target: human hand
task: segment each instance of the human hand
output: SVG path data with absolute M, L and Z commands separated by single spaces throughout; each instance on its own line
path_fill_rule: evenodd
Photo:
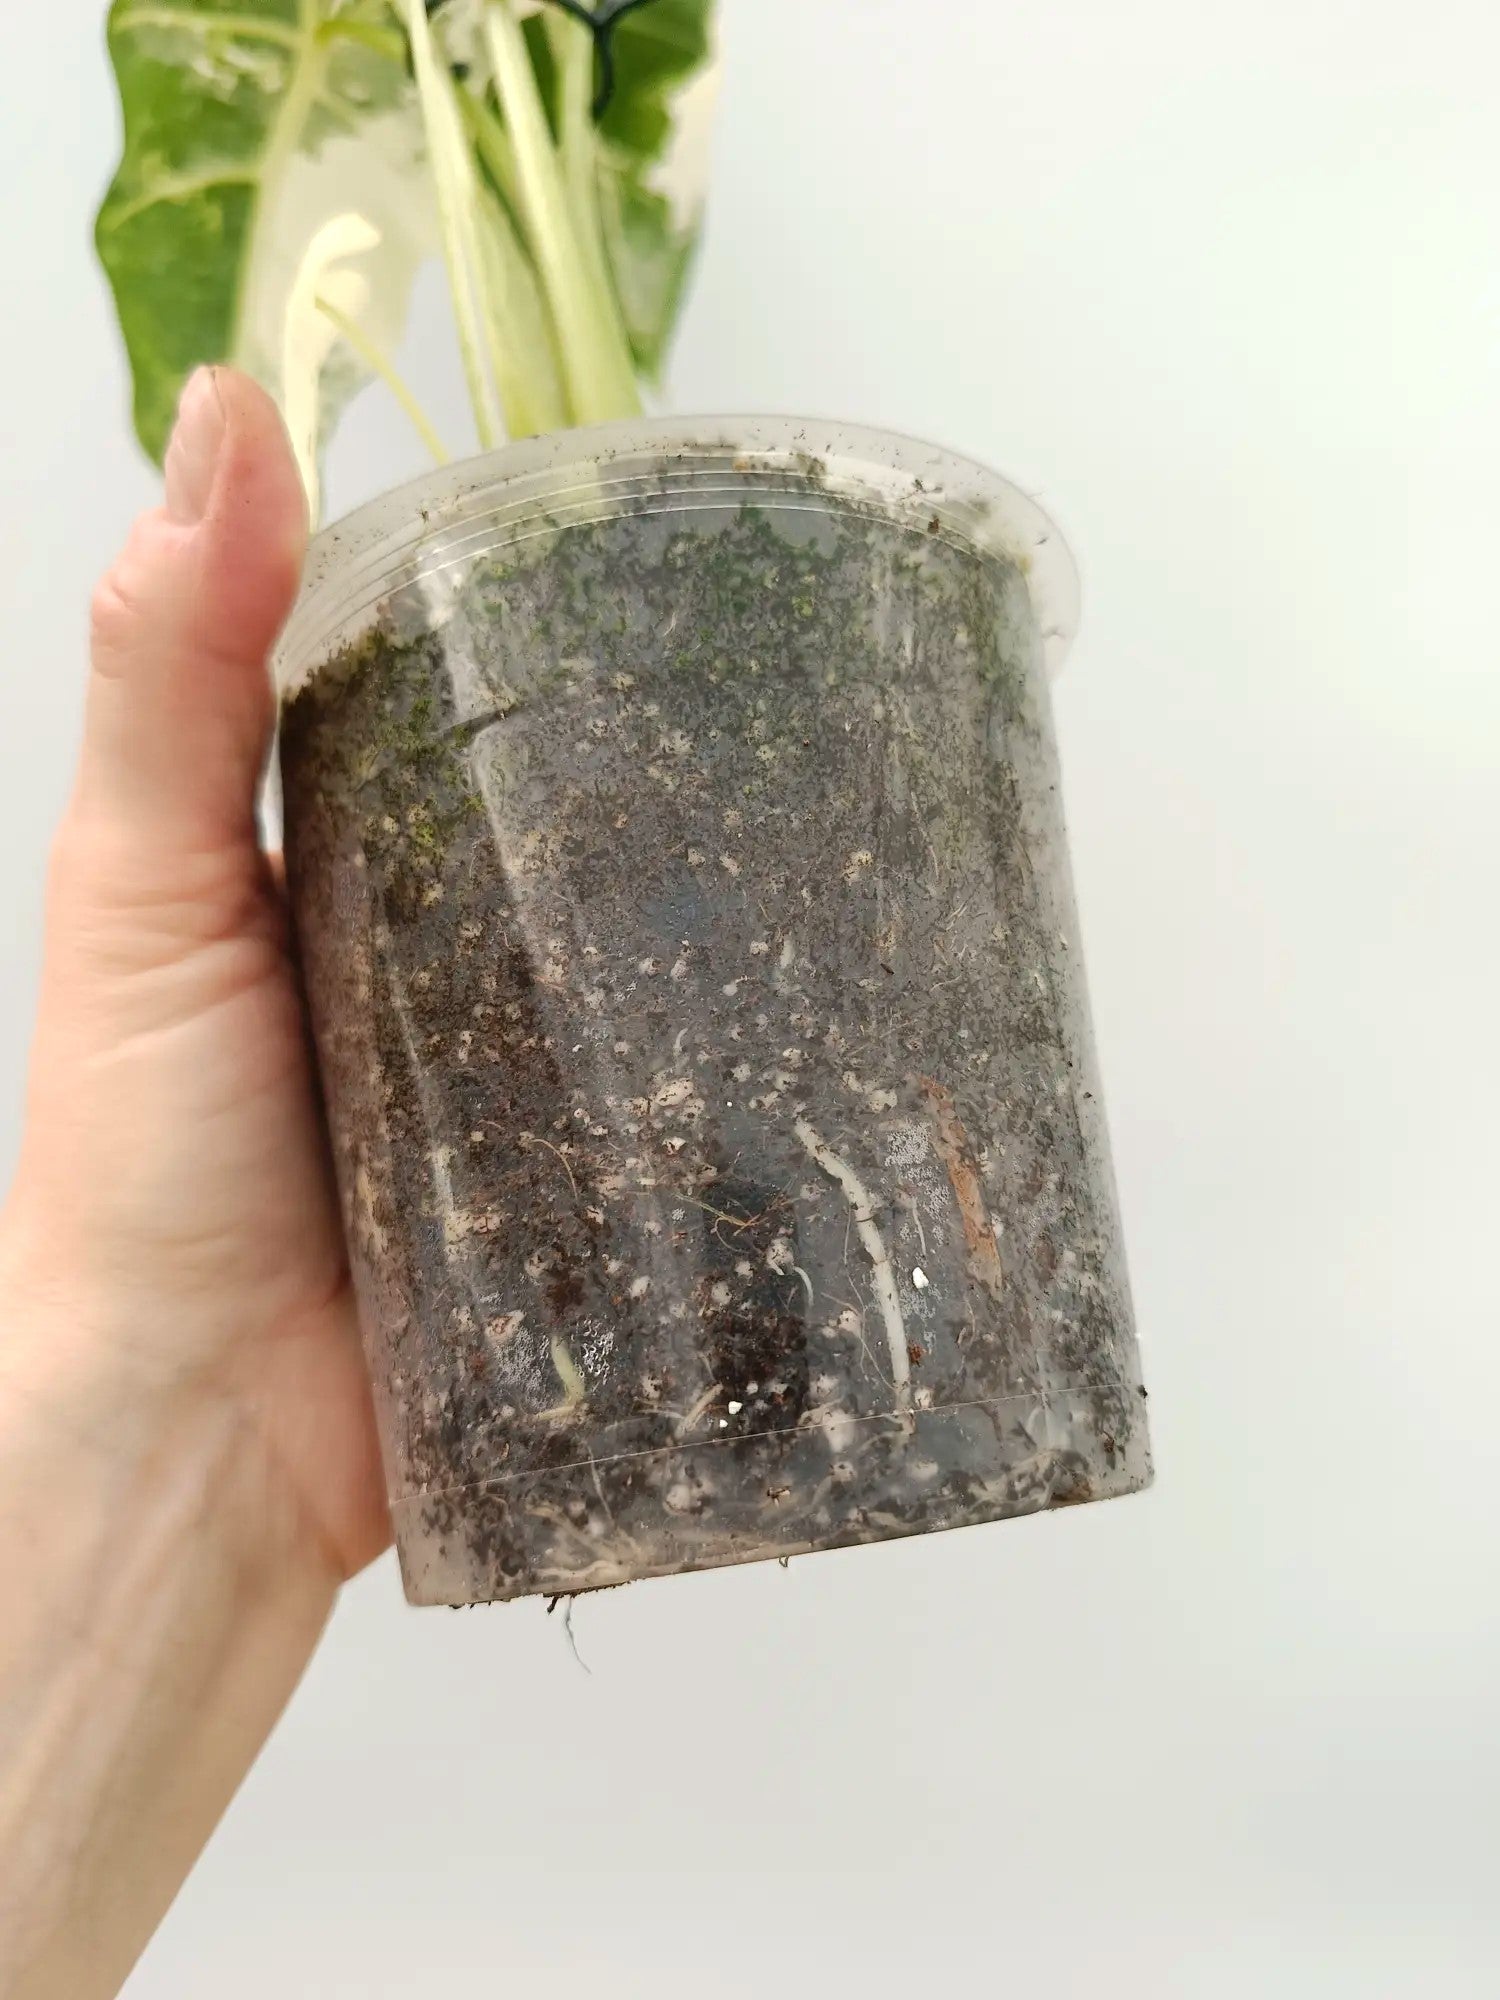
M 0 1993 L 81 1999 L 114 1992 L 292 1688 L 340 1584 L 382 1548 L 389 1534 L 369 1401 L 277 875 L 258 845 L 254 805 L 275 718 L 266 657 L 294 594 L 307 535 L 301 485 L 275 406 L 243 376 L 204 370 L 188 385 L 166 468 L 166 506 L 142 519 L 96 598 L 85 748 L 52 866 L 42 998 L 20 1167 L 0 1224 L 0 1587 Z

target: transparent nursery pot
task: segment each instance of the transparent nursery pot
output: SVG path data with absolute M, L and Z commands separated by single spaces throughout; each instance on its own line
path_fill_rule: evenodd
M 1032 502 L 982 468 L 900 437 L 829 423 L 740 418 L 635 423 L 523 443 L 403 487 L 322 535 L 278 659 L 289 880 L 408 1596 L 425 1604 L 556 1593 L 953 1527 L 1131 1492 L 1150 1480 L 1145 1410 L 1087 1015 L 1046 682 L 1074 621 L 1075 577 L 1059 537 Z

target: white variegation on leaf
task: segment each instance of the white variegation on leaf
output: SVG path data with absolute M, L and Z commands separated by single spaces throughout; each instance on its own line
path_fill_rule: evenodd
M 335 136 L 314 156 L 300 156 L 291 163 L 262 230 L 262 261 L 251 269 L 232 359 L 267 385 L 281 403 L 316 517 L 322 450 L 345 406 L 372 373 L 366 354 L 394 356 L 402 342 L 415 273 L 435 249 L 435 230 L 429 191 L 411 149 L 412 120 L 385 113 L 361 135 Z M 356 352 L 324 305 L 360 330 L 364 352 Z
M 627 414 L 639 408 L 637 378 L 658 375 L 695 241 L 701 192 L 711 0 L 647 0 L 622 12 L 605 45 L 552 0 L 452 0 L 430 12 L 426 0 L 113 0 L 108 33 L 124 114 L 124 156 L 98 217 L 97 246 L 113 287 L 132 371 L 137 431 L 160 459 L 184 379 L 202 362 L 234 362 L 266 384 L 286 415 L 315 511 L 322 451 L 350 396 L 373 375 L 384 377 L 436 453 L 442 448 L 394 368 L 419 264 L 442 254 L 480 440 L 514 434 Z M 597 121 L 591 109 L 596 63 L 613 69 L 614 90 Z
M 262 381 L 271 376 L 279 385 L 281 405 L 315 519 L 319 512 L 321 447 L 342 406 L 360 385 L 361 369 L 350 361 L 351 349 L 340 331 L 341 322 L 358 324 L 369 310 L 373 295 L 371 282 L 358 265 L 380 247 L 382 239 L 372 223 L 359 213 L 348 212 L 331 217 L 313 237 L 288 293 L 281 326 L 265 325 L 242 360 Z M 269 344 L 280 331 L 280 356 L 272 364 Z
M 386 39 L 384 7 L 305 0 L 243 0 L 232 14 L 194 0 L 156 6 L 116 0 L 109 33 L 125 114 L 125 156 L 98 218 L 98 247 L 116 293 L 135 380 L 137 424 L 147 448 L 160 457 L 182 382 L 196 364 L 223 361 L 245 368 L 274 394 L 288 421 L 316 511 L 317 463 L 331 423 L 371 370 L 316 305 L 319 287 L 332 282 L 342 309 L 374 351 L 389 352 L 401 339 L 415 273 L 435 247 L 430 190 L 422 166 L 423 143 L 398 38 Z

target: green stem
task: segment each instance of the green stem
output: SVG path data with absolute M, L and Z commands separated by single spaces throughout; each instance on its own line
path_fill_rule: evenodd
M 405 0 L 405 19 L 427 144 L 459 343 L 480 445 L 487 449 L 495 444 L 501 422 L 494 384 L 485 365 L 486 333 L 475 288 L 482 282 L 474 219 L 476 195 L 473 161 L 465 145 L 447 66 L 438 57 L 423 0 Z
M 612 295 L 600 284 L 580 238 L 522 30 L 509 0 L 484 0 L 484 26 L 498 95 L 514 153 L 516 179 L 530 244 L 556 325 L 568 402 L 575 422 L 588 423 L 639 413 L 640 405 L 633 366 Z
M 415 428 L 436 464 L 448 463 L 450 455 L 417 398 L 386 355 L 350 317 L 324 297 L 318 296 L 315 301 L 316 307 L 334 326 L 367 367 L 386 384 Z
M 505 358 L 497 363 L 497 376 L 512 436 L 564 429 L 569 421 L 554 323 L 521 235 L 514 157 L 509 138 L 488 103 L 466 89 L 457 96 L 474 149 L 490 183 L 481 189 L 480 236 L 489 292 L 497 316 L 510 331 Z
M 592 108 L 594 53 L 592 39 L 565 15 L 553 13 L 546 24 L 559 80 L 559 145 L 564 183 L 578 240 L 587 259 L 592 281 L 613 316 L 617 336 L 623 345 L 627 338 L 605 252 L 598 189 L 598 143 Z
M 494 337 L 492 357 L 510 436 L 532 435 L 565 428 L 569 422 L 556 350 L 555 334 L 537 279 L 501 200 L 488 186 L 479 190 L 478 224 L 481 262 Z
M 520 206 L 513 153 L 508 136 L 487 101 L 468 89 L 459 92 L 459 101 L 474 150 L 493 182 L 500 198 L 514 222 L 518 223 Z

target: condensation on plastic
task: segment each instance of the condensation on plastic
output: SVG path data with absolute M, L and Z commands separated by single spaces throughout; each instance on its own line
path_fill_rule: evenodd
M 1144 1403 L 1072 901 L 1047 685 L 1077 622 L 1077 575 L 1059 534 L 1035 503 L 982 467 L 912 439 L 811 419 L 727 418 L 634 423 L 522 443 L 400 488 L 319 536 L 276 669 L 292 717 L 370 641 L 429 652 L 439 777 L 399 771 L 372 737 L 358 796 L 316 794 L 305 732 L 287 731 L 291 886 L 407 1589 L 414 1602 L 457 1603 L 558 1592 L 985 1521 L 1139 1490 L 1151 1478 Z M 776 715 L 805 705 L 806 770 L 787 771 L 774 807 L 741 809 L 764 775 L 764 727 L 703 657 L 613 659 L 572 636 L 565 657 L 535 595 L 554 553 L 602 541 L 637 597 L 625 646 L 676 626 L 673 592 L 752 513 L 787 547 L 735 639 Z M 871 553 L 838 558 L 858 630 L 833 681 L 797 652 L 799 550 L 834 546 L 852 523 Z M 406 823 L 450 806 L 464 786 L 482 815 L 442 861 L 415 852 Z M 914 572 L 977 616 L 913 647 L 904 583 Z M 624 807 L 582 862 L 568 835 L 605 794 Z M 926 801 L 905 819 L 882 800 L 896 764 Z M 669 812 L 648 775 L 662 743 L 673 745 Z M 326 702 L 322 742 L 372 725 Z M 545 1079 L 524 1071 L 534 1048 L 558 1052 Z

